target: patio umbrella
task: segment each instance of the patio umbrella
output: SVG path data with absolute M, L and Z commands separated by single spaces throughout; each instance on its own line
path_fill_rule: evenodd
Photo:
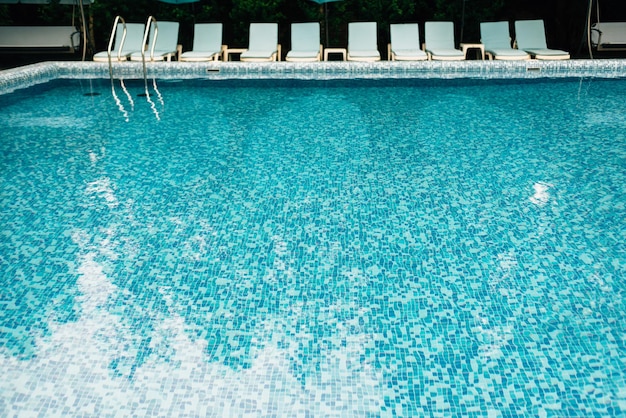
M 342 0 L 310 0 L 316 3 L 324 6 L 324 14 L 325 28 L 325 32 L 326 42 L 325 47 L 328 47 L 329 42 L 328 29 L 328 8 L 327 4 L 330 2 L 340 1 Z
M 52 0 L 0 0 L 0 4 L 48 4 L 52 3 Z M 96 0 L 82 0 L 82 2 L 79 0 L 60 0 L 58 4 L 69 5 L 81 5 L 79 4 L 87 5 L 91 4 Z
M 19 4 L 17 3 L 26 4 L 46 4 L 50 3 L 50 0 L 0 0 L 0 3 L 5 4 Z

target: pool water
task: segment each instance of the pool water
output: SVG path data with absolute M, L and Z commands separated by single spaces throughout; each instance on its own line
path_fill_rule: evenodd
M 0 410 L 3 415 L 56 414 L 185 416 L 626 416 L 626 80 L 567 79 L 563 80 L 210 81 L 198 80 L 148 82 L 129 81 L 59 80 L 0 97 L 0 370 Z

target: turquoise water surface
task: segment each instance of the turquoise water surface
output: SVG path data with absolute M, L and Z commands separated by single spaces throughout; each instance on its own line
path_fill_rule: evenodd
M 146 91 L 142 81 L 60 80 L 0 97 L 0 302 L 0 410 L 3 415 L 45 414 L 199 416 L 625 416 L 626 408 L 626 80 L 568 79 L 564 80 L 210 81 L 149 81 Z

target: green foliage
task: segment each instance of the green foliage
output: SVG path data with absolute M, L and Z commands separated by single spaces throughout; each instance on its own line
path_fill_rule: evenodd
M 5 5 L 0 5 L 0 25 L 10 25 L 12 24 L 12 20 L 9 13 L 9 6 Z
M 248 32 L 249 24 L 253 22 L 271 22 L 286 23 L 286 16 L 283 12 L 285 5 L 288 0 L 232 0 L 232 7 L 229 15 L 232 29 L 234 35 L 233 40 L 236 45 L 246 45 L 248 41 Z
M 282 11 L 286 0 L 233 0 L 230 15 L 231 20 L 235 21 L 237 20 L 244 21 L 248 23 L 253 22 L 277 22 L 285 19 L 285 16 Z
M 483 22 L 499 20 L 509 20 L 509 16 L 502 16 L 502 11 L 504 7 L 505 0 L 473 0 L 470 2 L 466 2 L 464 17 L 463 39 L 459 38 L 459 42 L 480 42 L 480 23 Z
M 398 23 L 403 23 L 408 22 L 412 20 L 416 10 L 416 2 L 408 0 L 390 0 L 386 6 L 384 15 L 388 17 L 389 20 Z

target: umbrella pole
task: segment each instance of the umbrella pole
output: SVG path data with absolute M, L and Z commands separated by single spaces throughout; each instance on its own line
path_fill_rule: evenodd
M 326 43 L 325 48 L 327 48 L 329 47 L 329 43 L 328 24 L 328 2 L 324 3 L 324 10 L 325 18 L 324 16 L 325 23 L 325 27 Z
M 462 11 L 461 24 L 460 41 L 462 44 L 463 40 L 464 31 L 465 13 L 465 6 L 466 0 L 462 0 Z
M 86 57 L 87 43 L 87 25 L 85 19 L 84 9 L 83 2 L 82 0 L 79 0 L 79 5 L 81 17 L 81 29 L 83 37 L 83 42 L 82 61 L 85 61 Z

